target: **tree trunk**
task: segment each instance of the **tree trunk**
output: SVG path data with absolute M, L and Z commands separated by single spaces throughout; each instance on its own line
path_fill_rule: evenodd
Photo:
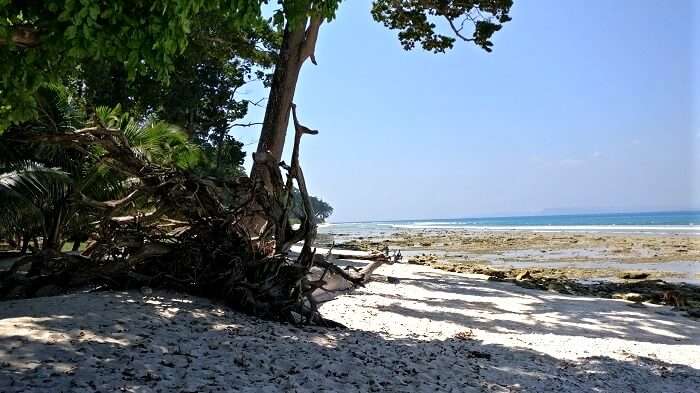
M 22 241 L 22 237 L 21 235 L 17 235 L 16 238 L 9 237 L 7 240 L 11 248 L 16 249 L 21 246 Z
M 290 112 L 300 71 L 305 60 L 310 57 L 315 65 L 314 51 L 319 28 L 322 22 L 320 17 L 312 17 L 309 21 L 305 21 L 295 27 L 286 25 L 279 57 L 275 69 L 268 99 L 261 135 L 257 149 L 258 153 L 269 152 L 274 159 L 279 162 L 282 156 L 290 116 Z
M 65 206 L 59 206 L 56 210 L 51 212 L 51 213 L 46 219 L 46 223 L 44 229 L 44 237 L 42 245 L 42 250 L 49 250 L 60 251 L 63 243 L 62 240 L 63 227 L 66 225 L 65 218 L 68 214 L 65 210 Z M 65 201 L 61 203 L 66 203 Z
M 23 255 L 25 255 L 28 249 L 29 245 L 30 238 L 29 235 L 24 235 L 22 238 L 20 254 Z

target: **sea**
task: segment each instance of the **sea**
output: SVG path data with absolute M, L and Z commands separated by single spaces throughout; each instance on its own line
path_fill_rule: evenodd
M 353 237 L 385 235 L 406 230 L 457 230 L 480 231 L 514 231 L 519 230 L 541 232 L 565 232 L 647 234 L 675 234 L 700 235 L 700 211 L 669 211 L 661 212 L 610 213 L 594 214 L 535 215 L 527 216 L 461 218 L 359 222 L 323 223 L 319 228 L 319 233 L 342 234 Z

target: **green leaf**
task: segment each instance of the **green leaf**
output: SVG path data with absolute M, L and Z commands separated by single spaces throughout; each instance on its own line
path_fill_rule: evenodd
M 75 38 L 77 29 L 75 25 L 70 25 L 66 30 L 64 34 L 65 38 L 71 40 Z
M 96 4 L 92 6 L 91 6 L 89 10 L 89 14 L 91 19 L 93 20 L 97 20 L 97 19 L 100 14 L 100 10 L 98 5 Z

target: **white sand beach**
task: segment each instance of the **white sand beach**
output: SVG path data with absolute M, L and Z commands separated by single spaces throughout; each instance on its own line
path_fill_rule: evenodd
M 700 322 L 686 318 L 664 306 L 631 307 L 627 301 L 569 296 L 521 288 L 512 284 L 487 281 L 484 277 L 450 273 L 423 266 L 399 264 L 381 267 L 377 273 L 399 277 L 400 283 L 371 282 L 367 287 L 327 303 L 322 308 L 325 316 L 349 326 L 348 330 L 299 327 L 260 320 L 192 296 L 157 291 L 145 298 L 139 291 L 90 293 L 12 301 L 0 303 L 0 392 L 358 392 L 375 391 L 398 392 L 700 392 Z

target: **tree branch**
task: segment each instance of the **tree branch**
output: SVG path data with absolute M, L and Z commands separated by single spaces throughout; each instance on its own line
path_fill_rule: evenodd
M 230 125 L 230 127 L 248 127 L 256 125 L 261 125 L 264 123 L 260 122 L 250 122 L 248 123 L 235 123 Z
M 447 16 L 445 16 L 445 18 L 448 22 L 455 35 L 461 39 L 467 42 L 472 42 L 475 40 L 472 38 L 468 38 L 462 35 L 461 32 L 463 27 L 457 28 L 454 24 L 452 19 Z
M 90 198 L 81 193 L 78 194 L 80 198 L 80 202 L 94 208 L 106 210 L 109 209 L 116 209 L 133 200 L 141 193 L 141 189 L 137 189 L 124 197 L 118 200 L 104 201 L 98 201 Z
M 319 16 L 312 16 L 309 25 L 306 30 L 305 41 L 302 47 L 301 57 L 300 62 L 303 62 L 306 58 L 310 58 L 311 62 L 315 65 L 317 64 L 315 57 L 315 49 L 319 31 L 321 25 L 323 21 L 323 18 Z
M 9 42 L 11 42 L 19 47 L 30 48 L 37 47 L 40 43 L 40 37 L 38 31 L 33 27 L 26 25 L 22 25 L 20 26 L 16 26 L 14 30 L 12 31 Z M 0 46 L 8 45 L 8 40 L 0 38 Z
M 341 277 L 349 282 L 354 286 L 360 286 L 366 282 L 366 276 L 362 273 L 356 275 L 352 275 L 338 266 L 332 263 L 327 261 L 323 258 L 314 258 L 314 262 L 313 265 L 322 268 L 326 270 Z M 325 272 L 323 274 L 325 277 Z
M 256 101 L 252 101 L 248 100 L 248 103 L 254 106 L 258 107 L 262 107 L 261 103 L 267 100 L 266 96 Z

